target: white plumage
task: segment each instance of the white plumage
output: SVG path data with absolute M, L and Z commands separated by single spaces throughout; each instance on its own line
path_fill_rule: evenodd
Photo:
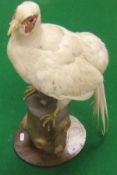
M 51 24 L 41 24 L 41 16 L 39 6 L 35 3 L 27 1 L 23 3 L 17 7 L 16 12 L 12 21 L 10 25 L 9 33 L 11 36 L 8 45 L 8 55 L 12 63 L 19 74 L 25 82 L 34 86 L 38 90 L 49 96 L 56 98 L 59 102 L 61 108 L 72 100 L 85 100 L 93 96 L 95 97 L 95 109 L 97 113 L 101 112 L 102 119 L 103 123 L 103 134 L 106 130 L 106 123 L 108 115 L 105 94 L 103 82 L 103 74 L 107 67 L 108 63 L 108 54 L 104 44 L 98 37 L 91 33 L 86 32 L 78 33 L 74 33 L 60 26 Z M 38 14 L 38 18 L 36 22 L 35 26 L 32 32 L 28 33 L 25 32 L 23 26 L 21 25 L 22 21 L 31 16 L 36 15 L 34 14 Z

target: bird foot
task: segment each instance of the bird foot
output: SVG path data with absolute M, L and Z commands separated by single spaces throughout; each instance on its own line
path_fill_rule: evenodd
M 39 120 L 43 120 L 43 122 L 42 126 L 45 127 L 47 126 L 49 132 L 51 125 L 54 129 L 56 121 L 56 117 L 59 111 L 59 107 L 57 106 L 55 111 L 49 114 L 42 116 L 43 117 Z
M 33 86 L 28 86 L 28 89 L 26 90 L 24 94 L 24 99 L 23 97 L 24 100 L 29 96 L 31 95 L 37 91 Z

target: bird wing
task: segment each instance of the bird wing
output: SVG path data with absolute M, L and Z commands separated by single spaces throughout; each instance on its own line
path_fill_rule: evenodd
M 87 96 L 85 97 L 90 96 L 97 87 L 103 80 L 103 77 L 99 71 L 84 59 L 83 60 L 82 56 L 72 58 L 72 61 L 62 63 L 56 60 L 59 60 L 59 55 L 52 52 L 53 53 L 47 54 L 45 55 L 46 59 L 42 61 L 42 58 L 40 62 L 40 67 L 37 71 L 34 80 L 33 84 L 40 90 L 47 95 L 51 96 L 58 99 L 73 99 L 77 100 L 80 97 Z M 42 67 L 41 65 L 41 61 L 43 62 Z M 57 59 L 52 59 L 53 57 Z M 37 63 L 37 67 L 39 67 L 38 65 Z

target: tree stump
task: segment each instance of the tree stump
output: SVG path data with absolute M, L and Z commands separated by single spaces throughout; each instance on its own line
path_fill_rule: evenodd
M 24 122 L 21 127 L 22 127 L 27 130 L 32 141 L 34 145 L 37 148 L 48 153 L 53 154 L 59 155 L 59 153 L 62 153 L 66 145 L 66 139 L 67 131 L 70 126 L 70 122 L 71 122 L 68 114 L 67 107 L 66 107 L 60 111 L 58 113 L 55 119 L 55 126 L 53 127 L 51 121 L 47 123 L 47 126 L 43 127 L 43 122 L 45 122 L 41 119 L 48 114 L 50 114 L 55 110 L 57 106 L 57 102 L 56 100 L 41 93 L 35 93 L 27 98 L 27 102 L 28 110 L 27 117 L 26 117 Z
M 20 157 L 27 162 L 34 165 L 45 166 L 51 166 L 60 164 L 72 158 L 80 152 L 80 151 L 83 147 L 85 142 L 86 136 L 85 128 L 83 126 L 77 119 L 71 116 L 69 116 L 68 111 L 66 106 L 63 110 L 59 110 L 56 116 L 55 124 L 54 128 L 51 121 L 48 122 L 45 127 L 43 127 L 43 123 L 46 118 L 45 116 L 54 112 L 57 106 L 57 100 L 56 100 L 41 93 L 37 92 L 27 98 L 27 113 L 26 115 L 22 121 L 20 127 L 17 132 L 14 142 L 14 144 L 15 150 Z

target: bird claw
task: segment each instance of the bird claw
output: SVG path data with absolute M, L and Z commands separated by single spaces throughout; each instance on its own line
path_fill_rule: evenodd
M 48 114 L 44 116 L 40 119 L 43 120 L 44 120 L 43 123 L 42 127 L 43 126 L 44 127 L 48 126 L 48 130 L 50 130 L 50 125 L 47 124 L 51 122 L 52 124 L 53 129 L 55 126 L 55 122 L 56 118 L 55 120 L 56 116 L 57 115 L 52 114 Z
M 51 126 L 50 123 L 52 123 L 52 127 L 54 128 L 56 123 L 56 117 L 59 111 L 59 109 L 58 104 L 54 112 L 52 112 L 49 114 L 45 115 L 41 117 L 41 120 L 45 120 L 43 121 L 43 125 L 41 126 L 46 127 L 47 126 L 48 127 L 48 131 L 49 131 Z M 49 122 L 49 126 L 48 124 Z
M 28 89 L 25 91 L 23 100 L 24 100 L 29 96 L 36 92 L 37 90 L 32 86 L 28 86 Z

